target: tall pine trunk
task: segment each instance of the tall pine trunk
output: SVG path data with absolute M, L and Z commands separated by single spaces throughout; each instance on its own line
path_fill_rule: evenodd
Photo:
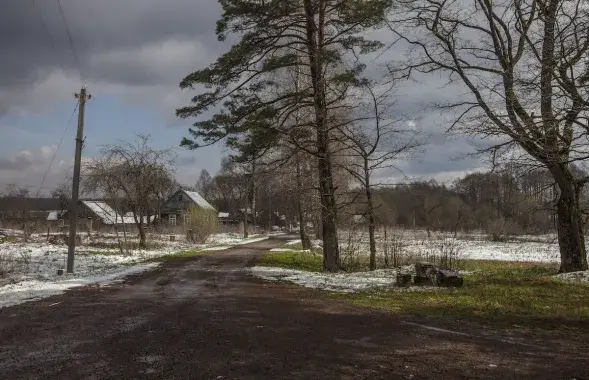
M 311 80 L 313 89 L 315 114 L 315 126 L 317 134 L 317 147 L 319 182 L 321 206 L 323 249 L 323 266 L 326 271 L 336 271 L 340 269 L 340 262 L 336 220 L 336 206 L 332 173 L 329 132 L 327 121 L 327 112 L 323 58 L 324 48 L 323 44 L 324 38 L 326 4 L 324 0 L 319 0 L 316 9 L 311 0 L 304 0 L 304 5 L 306 20 L 306 38 Z M 316 11 L 318 12 L 317 23 L 315 19 Z
M 300 156 L 298 152 L 296 155 L 296 170 L 297 202 L 297 209 L 299 221 L 300 229 L 300 236 L 303 250 L 307 250 L 311 248 L 310 241 L 305 229 L 305 221 L 303 208 L 302 203 L 302 196 L 303 190 L 301 174 L 300 161 Z

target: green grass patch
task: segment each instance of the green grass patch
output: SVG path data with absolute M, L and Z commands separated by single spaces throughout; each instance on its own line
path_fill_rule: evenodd
M 187 250 L 189 251 L 184 251 L 172 254 L 159 256 L 146 260 L 146 262 L 168 262 L 188 260 L 195 257 L 200 256 L 206 253 L 206 251 L 198 250 Z
M 319 254 L 311 252 L 294 251 L 272 252 L 268 252 L 262 255 L 257 264 L 261 266 L 279 267 L 284 268 L 301 270 L 318 272 L 322 270 L 323 266 L 323 257 Z M 287 248 L 291 248 L 289 245 Z
M 551 265 L 509 262 L 465 260 L 462 265 L 463 269 L 476 272 L 465 276 L 465 287 L 450 291 L 426 292 L 405 292 L 383 291 L 338 295 L 332 295 L 360 306 L 390 311 L 401 315 L 430 316 L 469 321 L 480 321 L 524 328 L 536 328 L 565 330 L 574 329 L 589 330 L 589 284 L 566 282 L 550 277 L 557 273 L 557 268 Z

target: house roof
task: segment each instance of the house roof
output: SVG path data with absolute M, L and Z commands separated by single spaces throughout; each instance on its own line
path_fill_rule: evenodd
M 63 211 L 55 210 L 51 211 L 50 211 L 46 219 L 48 221 L 55 221 L 59 220 L 60 213 L 63 213 Z
M 130 224 L 134 223 L 133 217 L 126 216 L 124 217 L 120 215 L 111 207 L 107 203 L 103 201 L 98 201 L 82 200 L 81 202 L 93 212 L 97 216 L 101 219 L 104 224 Z
M 25 206 L 27 210 L 32 211 L 42 211 L 47 212 L 56 210 L 60 209 L 60 200 L 52 198 L 30 198 L 8 197 L 0 197 L 0 210 L 7 212 L 8 211 L 17 211 L 23 209 Z
M 201 208 L 206 209 L 210 209 L 214 210 L 215 208 L 202 197 L 198 192 L 182 190 L 195 204 Z

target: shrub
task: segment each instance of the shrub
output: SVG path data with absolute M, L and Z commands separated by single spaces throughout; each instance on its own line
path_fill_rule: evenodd
M 217 212 L 214 210 L 198 208 L 193 206 L 188 210 L 186 224 L 187 228 L 186 233 L 186 239 L 191 242 L 200 244 L 205 243 L 208 237 L 215 233 L 218 233 L 220 229 L 220 224 Z
M 381 240 L 384 264 L 385 268 L 394 267 L 398 267 L 402 264 L 402 260 L 406 255 L 405 250 L 406 246 L 400 233 L 393 229 L 388 230 L 387 226 L 384 226 L 383 229 L 384 234 Z
M 513 238 L 513 236 L 519 235 L 523 233 L 522 227 L 513 221 L 501 218 L 502 219 L 497 219 L 490 222 L 486 229 L 488 236 L 488 240 L 495 242 L 507 242 Z

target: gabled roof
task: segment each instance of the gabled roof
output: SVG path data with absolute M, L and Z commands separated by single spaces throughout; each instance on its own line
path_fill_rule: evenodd
M 113 224 L 122 222 L 122 217 L 113 209 L 105 202 L 99 201 L 82 200 L 81 203 L 85 205 L 89 209 L 97 216 L 101 219 L 104 224 Z
M 182 191 L 198 206 L 201 208 L 206 209 L 210 209 L 214 210 L 215 208 L 202 197 L 198 192 L 192 191 L 180 190 Z
M 64 212 L 65 211 L 54 210 L 52 211 L 50 211 L 46 219 L 48 221 L 55 221 L 60 220 L 60 214 L 63 214 Z

